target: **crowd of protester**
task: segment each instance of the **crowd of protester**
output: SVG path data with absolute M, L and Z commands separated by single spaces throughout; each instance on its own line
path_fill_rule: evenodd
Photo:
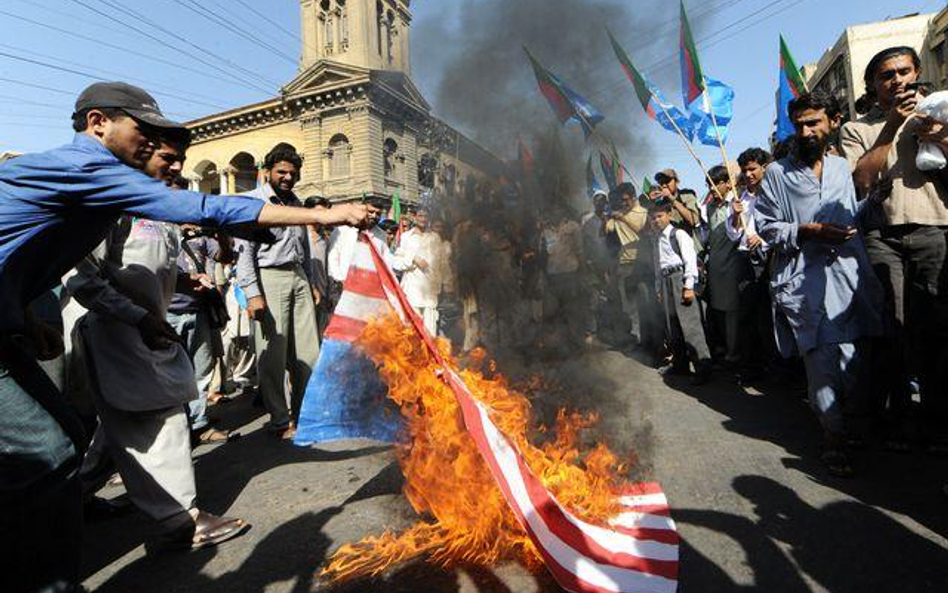
M 909 451 L 916 439 L 934 454 L 948 453 L 947 334 L 948 191 L 941 172 L 923 173 L 914 164 L 919 140 L 948 149 L 948 129 L 930 118 L 914 115 L 920 60 L 910 48 L 892 48 L 877 55 L 866 69 L 865 115 L 845 124 L 835 97 L 808 92 L 789 104 L 797 135 L 771 152 L 755 147 L 705 172 L 703 192 L 684 189 L 675 169 L 661 170 L 643 194 L 629 182 L 581 199 L 589 211 L 579 215 L 561 186 L 540 190 L 524 175 L 469 186 L 459 198 L 408 205 L 399 220 L 381 220 L 391 203 L 345 204 L 296 197 L 302 159 L 290 145 L 278 144 L 265 158 L 263 183 L 241 199 L 188 193 L 181 172 L 190 140 L 187 129 L 164 118 L 149 95 L 129 85 L 102 82 L 87 89 L 76 103 L 74 144 L 0 166 L 0 299 L 3 303 L 0 348 L 0 496 L 16 513 L 3 512 L 4 557 L 22 561 L 11 573 L 23 590 L 71 591 L 77 580 L 82 511 L 118 512 L 95 494 L 108 481 L 123 483 L 132 504 L 156 522 L 159 548 L 196 548 L 223 542 L 247 530 L 247 521 L 201 511 L 191 458 L 194 446 L 226 443 L 240 435 L 213 426 L 214 408 L 241 394 L 266 411 L 268 431 L 277 440 L 293 439 L 304 393 L 325 331 L 346 280 L 361 226 L 390 248 L 384 255 L 429 333 L 449 339 L 461 358 L 482 347 L 498 357 L 514 351 L 528 362 L 575 356 L 590 348 L 621 348 L 670 378 L 682 374 L 697 386 L 712 380 L 757 385 L 805 375 L 808 398 L 825 435 L 821 460 L 834 476 L 852 476 L 851 451 L 873 438 L 898 451 Z

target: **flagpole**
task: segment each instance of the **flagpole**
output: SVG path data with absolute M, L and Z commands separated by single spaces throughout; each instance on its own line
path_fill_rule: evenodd
M 723 161 L 723 165 L 728 173 L 728 177 L 731 188 L 735 195 L 735 199 L 741 199 L 737 194 L 737 185 L 731 170 L 728 157 L 716 118 L 713 107 L 711 105 L 707 83 L 705 81 L 704 100 L 705 106 L 710 114 L 716 137 Z M 743 212 L 738 217 L 742 230 L 746 230 L 746 223 Z M 724 201 L 726 197 L 720 196 L 720 192 L 717 192 L 719 196 Z

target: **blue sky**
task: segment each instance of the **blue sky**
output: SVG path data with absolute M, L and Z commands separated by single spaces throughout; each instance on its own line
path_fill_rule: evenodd
M 0 150 L 38 151 L 70 140 L 69 117 L 76 94 L 96 76 L 106 79 L 124 79 L 153 91 L 165 111 L 183 120 L 267 98 L 296 74 L 298 50 L 298 0 L 3 0 L 0 4 L 0 23 L 5 34 L 0 42 Z M 945 5 L 945 1 L 863 0 L 692 0 L 686 3 L 693 15 L 709 5 L 724 7 L 711 18 L 694 23 L 705 73 L 730 83 L 736 89 L 735 116 L 728 145 L 733 159 L 742 147 L 765 144 L 774 114 L 773 98 L 777 72 L 777 34 L 784 33 L 799 64 L 813 61 L 836 40 L 845 26 L 916 12 L 933 12 Z M 676 166 L 689 186 L 701 186 L 701 175 L 676 137 L 643 118 L 641 113 L 615 114 L 604 109 L 610 117 L 628 117 L 629 124 L 647 131 L 653 150 L 629 156 L 636 171 L 653 171 L 666 166 Z M 417 33 L 413 40 L 413 79 L 433 102 L 443 63 L 438 48 L 425 47 Z M 413 4 L 416 30 L 431 18 L 459 24 L 464 6 L 479 0 L 416 0 Z M 667 31 L 656 29 L 655 42 L 636 59 L 646 64 L 677 54 L 674 26 Z M 571 83 L 580 92 L 607 103 L 609 93 L 631 93 L 616 65 L 614 86 L 607 89 L 584 88 L 581 80 Z M 664 90 L 671 97 L 678 97 L 676 62 L 647 73 L 671 87 Z M 660 22 L 675 22 L 678 2 L 667 1 L 664 15 L 648 15 Z M 718 150 L 702 146 L 698 151 L 708 164 L 720 161 Z M 132 20 L 114 7 L 126 7 L 151 21 Z M 218 14 L 244 31 L 212 20 Z M 537 109 L 546 109 L 539 94 L 524 99 L 537 101 Z M 604 55 L 596 68 L 615 61 L 612 55 Z M 109 18 L 133 22 L 138 32 Z M 210 13 L 207 18 L 194 12 L 202 7 Z M 176 51 L 161 41 L 169 41 L 182 50 Z M 524 62 L 524 77 L 533 76 Z M 52 64 L 70 72 L 47 67 Z

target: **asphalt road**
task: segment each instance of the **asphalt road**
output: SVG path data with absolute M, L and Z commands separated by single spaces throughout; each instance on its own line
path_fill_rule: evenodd
M 948 462 L 916 452 L 905 456 L 870 448 L 857 457 L 857 478 L 848 481 L 827 476 L 818 462 L 818 429 L 796 386 L 766 383 L 759 391 L 745 392 L 720 377 L 699 388 L 680 378 L 662 379 L 655 371 L 618 352 L 599 351 L 574 361 L 545 364 L 544 372 L 568 385 L 561 393 L 533 402 L 539 416 L 548 419 L 563 404 L 601 412 L 599 436 L 635 457 L 634 477 L 661 481 L 683 538 L 680 589 L 682 593 L 757 591 L 772 593 L 948 592 L 948 500 L 940 494 L 941 483 L 948 482 Z M 468 566 L 446 571 L 418 562 L 396 568 L 378 578 L 339 585 L 322 584 L 314 575 L 330 553 L 343 543 L 411 524 L 416 517 L 400 493 L 401 476 L 388 446 L 354 441 L 308 451 L 269 438 L 263 431 L 261 413 L 245 398 L 213 409 L 225 426 L 240 427 L 244 438 L 219 447 L 200 447 L 195 454 L 199 496 L 203 509 L 247 518 L 254 527 L 239 539 L 199 552 L 147 554 L 142 543 L 155 535 L 150 522 L 136 512 L 91 523 L 86 533 L 86 588 L 104 593 L 198 592 L 261 593 L 347 592 L 518 593 L 560 591 L 546 573 L 531 574 L 516 564 L 489 568 Z M 106 487 L 102 496 L 121 496 L 121 487 Z

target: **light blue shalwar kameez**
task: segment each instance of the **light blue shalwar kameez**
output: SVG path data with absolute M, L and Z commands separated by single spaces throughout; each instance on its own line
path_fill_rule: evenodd
M 799 225 L 816 222 L 858 228 L 860 213 L 848 163 L 843 158 L 827 155 L 823 161 L 822 180 L 817 179 L 812 169 L 790 157 L 769 166 L 761 187 L 755 218 L 760 235 L 774 250 L 771 285 L 777 345 L 785 358 L 796 352 L 804 356 L 810 401 L 826 432 L 837 434 L 843 431 L 843 401 L 856 396 L 861 373 L 860 366 L 865 338 L 882 335 L 882 291 L 869 261 L 861 234 L 841 245 L 832 245 L 814 240 L 799 241 Z

